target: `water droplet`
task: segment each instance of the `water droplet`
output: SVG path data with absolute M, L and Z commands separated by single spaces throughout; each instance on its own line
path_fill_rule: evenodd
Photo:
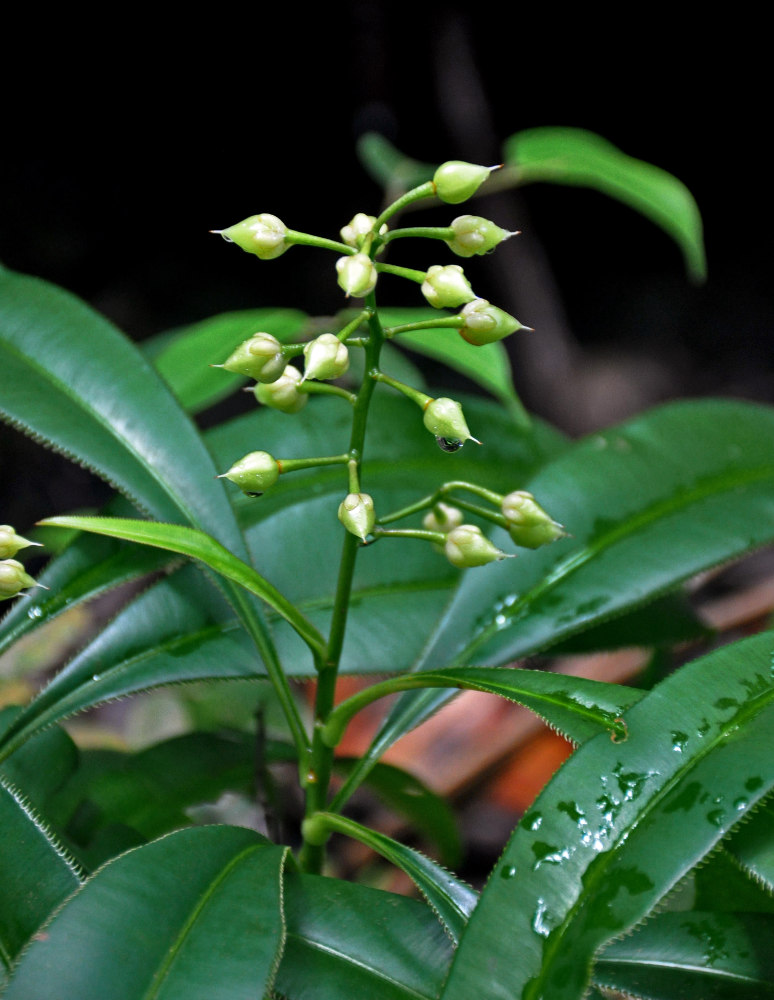
M 724 809 L 717 809 L 709 812 L 706 816 L 707 820 L 713 825 L 717 827 L 721 827 L 724 816 Z
M 245 496 L 249 497 L 250 498 L 258 498 L 262 496 L 264 494 L 261 492 L 245 491 Z
M 752 792 L 757 790 L 761 788 L 763 784 L 763 778 L 755 776 L 748 779 L 745 783 L 745 787 L 747 791 Z
M 559 864 L 564 860 L 568 860 L 573 852 L 568 848 L 559 849 L 556 846 L 541 842 L 534 842 L 532 845 L 532 850 L 536 860 L 533 866 L 533 870 L 538 870 L 543 864 Z
M 496 615 L 494 621 L 498 628 L 504 628 L 508 623 L 508 618 L 503 614 L 501 613 Z
M 585 814 L 578 804 L 570 801 L 563 801 L 558 803 L 557 810 L 568 815 L 570 819 L 580 825 L 585 823 Z
M 736 708 L 739 704 L 737 700 L 729 697 L 722 697 L 714 702 L 714 706 L 719 710 L 723 710 L 731 708 Z
M 500 873 L 501 878 L 508 880 L 516 877 L 517 873 L 517 867 L 514 865 L 506 865 L 501 868 Z
M 550 919 L 547 915 L 547 904 L 542 898 L 538 898 L 538 904 L 532 922 L 532 928 L 536 933 L 542 937 L 548 937 L 552 928 Z
M 96 682 L 100 680 L 101 679 L 101 675 L 97 673 L 92 675 L 92 681 Z
M 449 453 L 453 453 L 461 449 L 464 443 L 458 439 L 454 439 L 437 436 L 435 441 L 442 450 Z
M 734 808 L 738 811 L 743 811 L 747 808 L 748 804 L 748 800 L 744 797 L 740 797 L 735 800 L 733 804 Z
M 524 815 L 522 822 L 525 827 L 526 828 L 533 831 L 537 831 L 540 827 L 543 821 L 542 814 L 535 812 L 533 813 L 529 813 Z
M 672 744 L 672 748 L 675 752 L 682 753 L 688 741 L 688 734 L 680 731 L 675 731 L 671 733 Z
M 27 613 L 28 618 L 32 620 L 39 619 L 43 617 L 43 613 L 41 608 L 36 606 L 28 608 Z

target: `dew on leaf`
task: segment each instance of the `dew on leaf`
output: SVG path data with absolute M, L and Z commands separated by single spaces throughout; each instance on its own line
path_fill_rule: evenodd
M 759 776 L 748 778 L 745 783 L 745 787 L 747 791 L 752 792 L 757 790 L 761 788 L 763 784 L 763 779 Z
M 547 904 L 542 898 L 538 898 L 537 907 L 532 920 L 532 928 L 536 933 L 542 937 L 548 937 L 552 929 L 551 921 L 547 913 Z
M 507 880 L 511 879 L 517 876 L 517 866 L 513 865 L 504 865 L 500 870 L 500 877 Z
M 672 744 L 672 748 L 675 752 L 682 753 L 688 741 L 688 734 L 680 731 L 675 731 L 671 733 Z

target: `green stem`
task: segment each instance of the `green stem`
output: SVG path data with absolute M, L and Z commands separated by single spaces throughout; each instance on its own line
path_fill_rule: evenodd
M 343 465 L 347 463 L 349 459 L 348 453 L 336 456 L 329 456 L 310 458 L 287 459 L 277 460 L 281 474 L 305 469 L 335 465 Z
M 403 277 L 416 283 L 421 284 L 425 281 L 426 276 L 426 272 L 400 266 L 383 263 L 378 263 L 376 266 L 378 273 L 388 273 L 396 276 Z
M 449 328 L 458 330 L 465 324 L 462 315 L 456 314 L 454 315 L 446 315 L 433 320 L 427 320 L 386 328 L 384 332 L 385 337 L 392 338 L 402 333 L 417 330 L 440 328 Z
M 433 181 L 429 181 L 407 192 L 387 207 L 377 219 L 371 230 L 378 235 L 380 228 L 384 224 L 394 215 L 410 204 L 419 200 L 435 196 L 435 185 Z
M 358 252 L 358 251 L 344 243 L 313 235 L 292 230 L 287 230 L 286 242 L 296 245 L 302 245 L 325 249 L 333 250 L 341 254 L 352 255 Z
M 370 317 L 371 313 L 370 309 L 364 309 L 337 334 L 338 339 L 343 343 L 347 342 L 351 335 L 359 328 L 362 323 Z
M 349 532 L 345 532 L 341 555 L 329 637 L 325 655 L 317 662 L 318 676 L 315 704 L 315 721 L 309 767 L 305 784 L 306 792 L 305 816 L 307 820 L 324 809 L 328 796 L 334 751 L 322 739 L 322 730 L 333 708 L 337 676 L 344 641 L 357 553 L 361 542 Z M 375 386 L 373 378 L 365 377 L 361 385 L 354 406 L 350 443 L 349 460 L 358 467 L 363 455 L 369 407 Z M 368 299 L 370 338 L 366 348 L 366 372 L 377 369 L 384 336 L 376 310 L 374 297 L 372 292 Z M 303 870 L 313 873 L 320 873 L 324 860 L 324 843 L 305 836 L 299 855 L 299 864 Z
M 390 231 L 381 238 L 381 245 L 385 245 L 395 239 L 409 237 L 439 239 L 449 241 L 455 238 L 455 231 L 450 227 L 408 227 Z
M 420 512 L 436 504 L 440 499 L 457 490 L 465 490 L 480 496 L 499 508 L 503 499 L 502 495 L 475 484 L 462 481 L 451 481 L 441 485 L 435 492 L 403 508 L 377 519 L 377 524 L 381 526 L 404 518 Z M 505 526 L 505 519 L 501 516 L 466 503 L 457 498 L 453 498 L 454 503 L 475 513 L 479 513 L 498 524 Z
M 439 532 L 422 529 L 382 529 L 375 526 L 373 533 L 375 539 L 386 537 L 392 537 L 409 538 L 428 541 L 442 545 L 446 542 L 446 536 L 443 532 Z
M 356 405 L 357 395 L 338 386 L 323 382 L 319 382 L 312 380 L 305 381 L 298 384 L 297 388 L 298 392 L 307 394 L 336 396 L 344 399 L 352 405 Z
M 390 386 L 406 396 L 424 410 L 433 398 L 393 378 L 380 371 L 371 371 L 371 379 L 374 382 L 381 382 Z

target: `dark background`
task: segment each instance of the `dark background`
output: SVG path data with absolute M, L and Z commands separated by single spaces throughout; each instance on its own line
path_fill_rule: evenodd
M 688 283 L 679 251 L 665 234 L 627 208 L 591 191 L 536 185 L 514 195 L 476 202 L 471 210 L 524 232 L 494 256 L 465 266 L 476 289 L 537 330 L 509 340 L 518 388 L 531 409 L 576 435 L 610 423 L 667 398 L 721 394 L 773 402 L 772 320 L 767 99 L 762 27 L 737 20 L 686 26 L 644 10 L 604 18 L 552 9 L 525 14 L 510 5 L 499 22 L 491 4 L 412 5 L 374 1 L 332 5 L 309 16 L 290 4 L 233 13 L 225 7 L 162 22 L 128 8 L 112 8 L 109 22 L 75 23 L 67 13 L 54 22 L 20 24 L 4 70 L 4 151 L 0 165 L 0 263 L 57 282 L 83 297 L 136 339 L 222 311 L 281 304 L 327 314 L 342 306 L 341 294 L 314 251 L 300 249 L 265 265 L 207 233 L 261 211 L 275 213 L 291 227 L 333 237 L 356 211 L 378 212 L 380 192 L 356 160 L 356 139 L 376 128 L 412 157 L 433 163 L 452 158 L 498 163 L 503 140 L 518 130 L 539 125 L 569 125 L 597 131 L 627 153 L 673 172 L 694 192 L 705 221 L 710 280 L 700 288 Z M 34 518 L 100 499 L 88 476 L 3 427 L 0 431 L 0 519 L 26 529 Z M 420 267 L 431 264 L 422 243 L 401 246 L 400 263 Z M 424 304 L 394 279 L 381 299 Z M 469 209 L 465 206 L 426 217 L 439 225 Z

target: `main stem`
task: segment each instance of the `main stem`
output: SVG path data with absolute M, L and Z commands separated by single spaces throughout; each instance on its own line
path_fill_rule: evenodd
M 305 784 L 306 797 L 305 820 L 326 809 L 334 752 L 334 748 L 326 746 L 322 739 L 323 728 L 334 706 L 335 688 L 345 635 L 355 565 L 360 540 L 347 531 L 344 537 L 330 631 L 325 657 L 317 663 L 318 676 L 315 703 L 315 719 L 309 768 Z M 354 404 L 349 456 L 360 468 L 365 441 L 368 412 L 375 385 L 372 375 L 378 368 L 384 336 L 372 293 L 365 302 L 370 311 L 369 323 L 370 337 L 366 345 L 365 375 Z M 299 864 L 303 870 L 318 874 L 322 869 L 325 853 L 324 845 L 311 843 L 305 839 L 299 854 Z

